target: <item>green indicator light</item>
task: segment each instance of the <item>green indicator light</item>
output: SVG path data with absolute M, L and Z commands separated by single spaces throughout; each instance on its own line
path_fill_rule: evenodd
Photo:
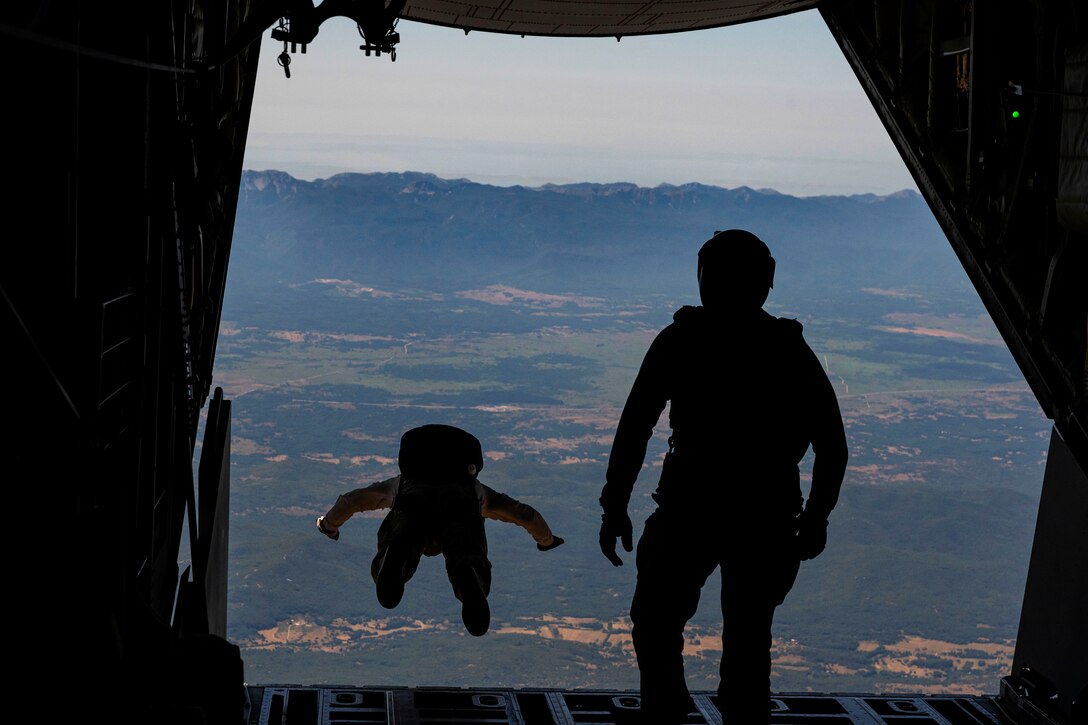
M 1018 111 L 1013 111 L 1011 115 L 1015 119 L 1020 117 L 1020 112 Z

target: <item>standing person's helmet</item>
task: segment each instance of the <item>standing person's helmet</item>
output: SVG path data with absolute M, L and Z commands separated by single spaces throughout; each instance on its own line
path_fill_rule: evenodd
M 699 250 L 697 272 L 701 297 L 705 307 L 760 308 L 774 284 L 775 261 L 768 246 L 754 234 L 739 228 L 716 232 Z

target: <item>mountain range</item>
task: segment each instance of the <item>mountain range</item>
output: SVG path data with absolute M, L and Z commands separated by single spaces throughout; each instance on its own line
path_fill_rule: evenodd
M 952 265 L 932 265 L 934 250 L 952 255 L 922 197 L 912 190 L 881 196 L 873 195 L 798 197 L 745 187 L 729 189 L 693 183 L 646 188 L 627 183 L 499 187 L 423 173 L 351 173 L 306 182 L 279 171 L 245 171 L 242 179 L 232 259 L 235 284 L 260 286 L 341 275 L 379 286 L 446 291 L 500 282 L 545 293 L 635 296 L 648 292 L 674 294 L 691 289 L 697 248 L 718 229 L 745 228 L 766 240 L 777 260 L 784 285 L 802 298 L 864 278 L 875 288 L 922 282 L 935 288 L 963 282 L 963 273 Z

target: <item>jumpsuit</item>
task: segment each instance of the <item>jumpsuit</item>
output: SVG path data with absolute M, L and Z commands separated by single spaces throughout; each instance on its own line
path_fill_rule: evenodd
M 625 510 L 646 455 L 648 442 L 664 408 L 669 403 L 670 445 L 653 498 L 658 507 L 647 519 L 636 549 L 637 580 L 631 606 L 632 637 L 639 668 L 643 721 L 655 725 L 678 723 L 695 708 L 684 679 L 683 630 L 697 609 L 701 588 L 716 568 L 722 577 L 723 652 L 720 666 L 719 705 L 726 723 L 768 723 L 770 718 L 771 629 L 774 613 L 794 584 L 800 562 L 796 549 L 797 517 L 803 508 L 823 522 L 836 503 L 847 461 L 845 432 L 835 392 L 818 360 L 802 336 L 802 324 L 758 310 L 742 316 L 685 305 L 653 341 L 638 372 L 617 427 L 600 501 L 605 512 Z M 811 445 L 815 457 L 808 505 L 801 491 L 798 466 Z

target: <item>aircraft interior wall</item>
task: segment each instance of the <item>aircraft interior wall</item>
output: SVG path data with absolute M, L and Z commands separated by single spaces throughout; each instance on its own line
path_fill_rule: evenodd
M 1088 478 L 1075 460 L 1058 431 L 1054 429 L 1051 438 L 1016 647 L 1010 675 L 1002 684 L 1007 701 L 1021 702 L 1023 708 L 1058 713 L 1075 723 L 1088 721 L 1088 661 L 1083 646 L 1088 639 L 1088 549 Z

